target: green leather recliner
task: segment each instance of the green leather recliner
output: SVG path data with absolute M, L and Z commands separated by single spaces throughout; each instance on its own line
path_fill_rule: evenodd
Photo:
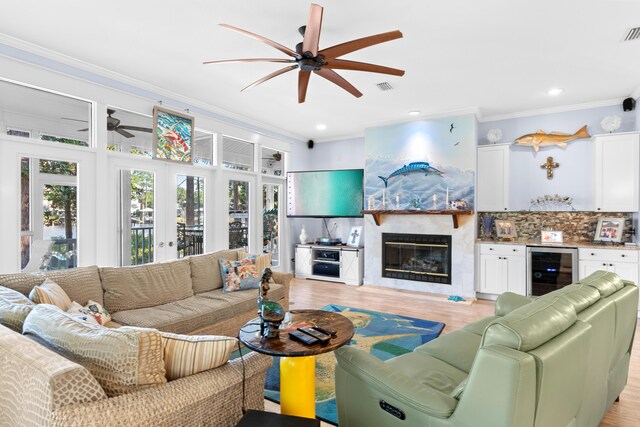
M 383 362 L 363 351 L 347 346 L 336 351 L 336 393 L 339 427 L 452 426 L 477 427 L 558 427 L 596 426 L 626 385 L 631 349 L 637 320 L 638 289 L 635 284 L 622 280 L 614 273 L 599 271 L 583 280 L 536 299 L 509 293 L 501 294 L 496 303 L 496 315 L 473 323 L 416 348 L 413 352 Z

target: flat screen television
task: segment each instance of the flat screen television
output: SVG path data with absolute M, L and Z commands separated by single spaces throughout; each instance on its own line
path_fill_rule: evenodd
M 363 179 L 364 173 L 363 169 L 350 169 L 348 170 L 313 171 L 290 172 L 287 175 L 287 217 L 362 217 L 364 198 Z

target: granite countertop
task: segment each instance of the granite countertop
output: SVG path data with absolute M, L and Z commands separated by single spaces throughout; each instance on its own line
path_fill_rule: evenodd
M 626 246 L 620 243 L 610 244 L 612 243 L 596 243 L 592 241 L 566 241 L 562 243 L 543 243 L 538 239 L 532 239 L 519 238 L 511 240 L 476 239 L 476 243 L 487 244 L 523 245 L 532 246 L 557 247 L 586 248 L 629 250 L 640 250 L 640 246 Z

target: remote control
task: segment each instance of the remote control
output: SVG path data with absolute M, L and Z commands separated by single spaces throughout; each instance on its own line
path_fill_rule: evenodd
M 307 327 L 299 327 L 298 330 L 315 338 L 324 344 L 324 343 L 328 342 L 331 338 L 331 336 L 323 333 L 311 328 Z
M 308 334 L 306 334 L 297 330 L 293 330 L 289 332 L 289 337 L 294 340 L 301 342 L 306 345 L 312 345 L 317 343 L 321 341 L 318 339 Z
M 337 331 L 325 326 L 314 325 L 312 328 L 318 331 L 327 335 L 334 336 L 337 334 Z

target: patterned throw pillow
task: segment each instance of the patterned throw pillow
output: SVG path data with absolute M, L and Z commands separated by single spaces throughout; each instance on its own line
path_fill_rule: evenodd
M 260 278 L 265 268 L 271 268 L 271 264 L 272 254 L 270 253 L 264 253 L 266 254 L 256 255 L 256 272 Z M 238 255 L 240 259 L 241 258 L 246 258 L 252 255 L 243 251 L 239 251 Z M 273 282 L 273 279 L 270 281 Z
M 85 367 L 93 375 L 109 397 L 117 396 L 166 383 L 161 334 L 155 329 L 140 328 L 124 326 L 116 329 L 112 329 L 81 321 L 54 306 L 46 304 L 40 304 L 35 306 L 24 323 L 23 333 L 27 335 L 35 335 L 46 345 L 73 361 Z
M 67 311 L 67 313 L 80 320 L 86 322 L 96 325 L 100 324 L 97 319 L 96 319 L 91 311 L 82 306 L 78 302 L 73 301 L 70 307 Z
M 19 292 L 12 289 L 0 286 L 0 324 L 1 324 L 21 334 L 24 321 L 35 305 L 32 301 Z
M 90 311 L 95 318 L 99 325 L 104 325 L 111 321 L 111 316 L 107 310 L 100 304 L 94 301 L 89 300 L 87 305 L 84 308 Z
M 37 304 L 51 304 L 56 306 L 62 310 L 67 311 L 71 305 L 72 302 L 64 290 L 56 283 L 48 277 L 43 283 L 34 287 L 28 296 L 30 300 Z
M 223 259 L 218 259 L 220 266 L 223 284 L 223 292 L 232 292 L 241 290 L 258 288 L 260 283 L 260 277 L 257 272 L 256 265 L 256 256 L 250 256 L 238 261 L 231 261 Z
M 164 361 L 167 379 L 171 381 L 177 379 L 186 377 L 200 372 L 218 367 L 226 363 L 238 341 L 234 338 L 222 336 L 210 336 L 206 335 L 196 336 L 181 335 L 164 332 L 161 331 L 164 353 Z

